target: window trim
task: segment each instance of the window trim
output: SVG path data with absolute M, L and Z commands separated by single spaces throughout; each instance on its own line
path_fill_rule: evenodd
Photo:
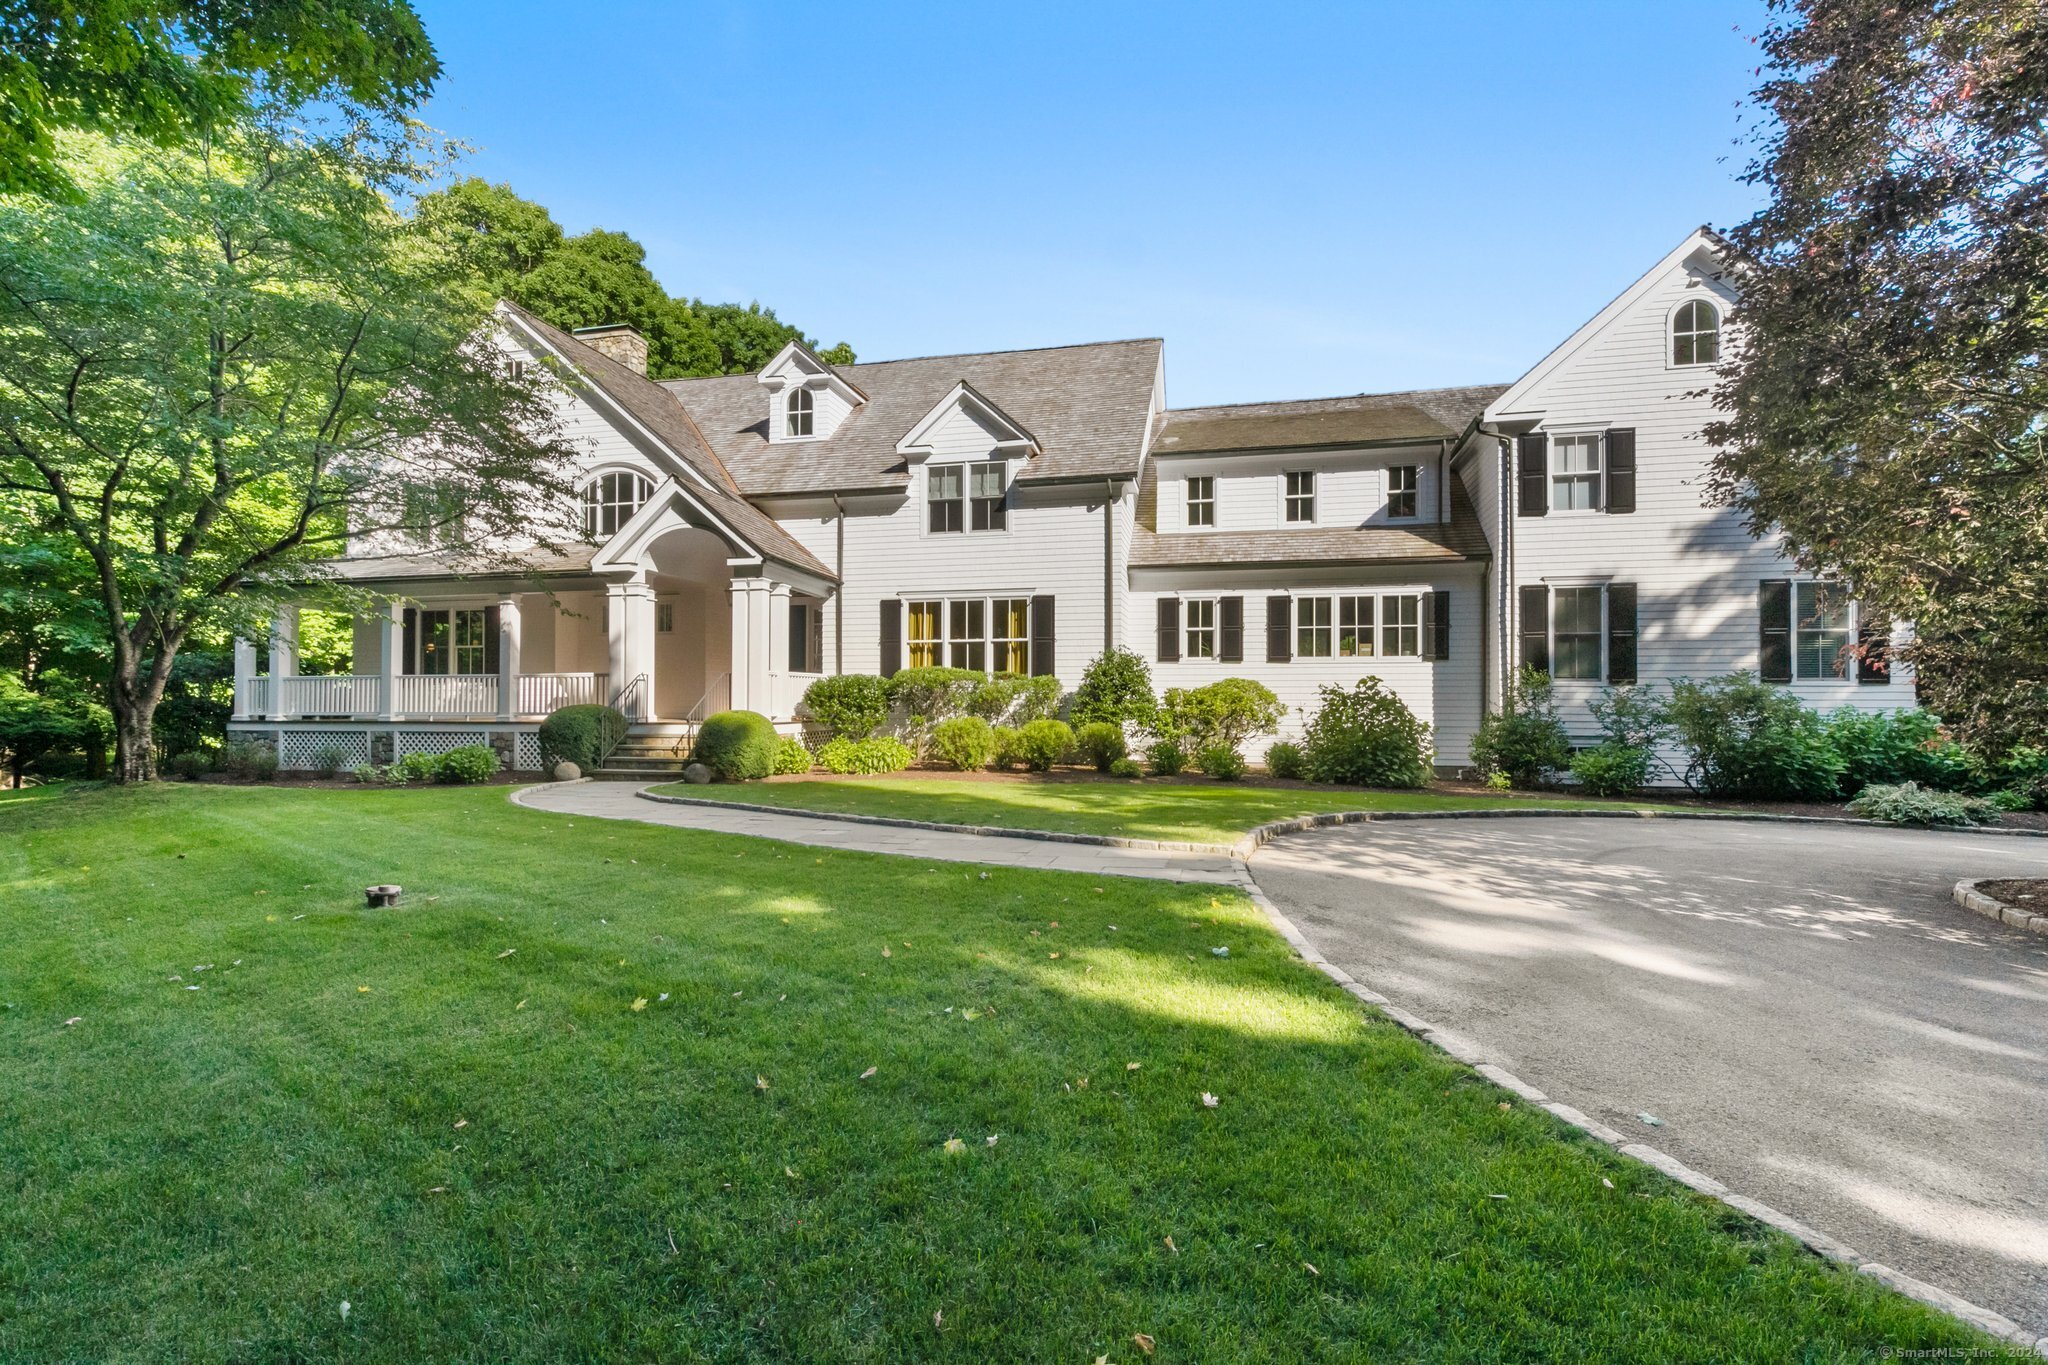
M 1213 663 L 1219 661 L 1221 644 L 1219 599 L 1215 597 L 1180 597 L 1182 645 L 1181 661 L 1199 661 Z M 1207 621 L 1199 626 L 1196 621 L 1196 608 L 1202 608 Z M 1198 652 L 1196 644 L 1198 635 L 1206 639 L 1206 648 Z
M 1216 475 L 1184 475 L 1183 482 L 1183 526 L 1189 529 L 1213 530 L 1216 526 L 1217 504 Z M 1194 494 L 1196 484 L 1205 485 L 1206 496 L 1199 498 Z M 1197 520 L 1195 511 L 1198 506 L 1205 510 L 1207 519 Z
M 1577 516 L 1605 513 L 1607 497 L 1607 427 L 1573 427 L 1546 430 L 1546 513 L 1550 515 Z M 1594 488 L 1592 505 L 1586 508 L 1558 507 L 1555 492 L 1561 479 L 1582 480 L 1589 476 L 1586 471 L 1564 472 L 1560 470 L 1560 456 L 1563 446 L 1590 438 L 1594 444 L 1596 466 L 1590 473 Z
M 789 389 L 784 402 L 784 440 L 815 439 L 816 411 L 815 395 L 808 386 L 798 385 Z
M 577 489 L 579 522 L 585 535 L 603 541 L 615 536 L 650 500 L 655 487 L 655 480 L 643 470 L 631 465 L 609 465 L 593 470 Z M 608 479 L 629 477 L 638 481 L 638 499 L 619 517 L 611 530 L 602 529 L 603 511 L 606 506 L 625 506 L 621 503 L 605 503 L 600 490 Z M 594 492 L 599 493 L 596 501 L 591 498 Z
M 1667 369 L 1697 369 L 1717 365 L 1725 351 L 1726 309 L 1720 299 L 1690 290 L 1687 295 L 1672 306 L 1666 317 L 1664 332 L 1664 364 Z M 1715 340 L 1715 356 L 1709 360 L 1678 361 L 1677 356 L 1679 315 L 1694 303 L 1703 306 L 1712 311 L 1714 324 L 1711 333 Z M 1697 351 L 1696 339 L 1710 333 L 1695 330 L 1685 334 L 1695 338 L 1695 355 Z
M 983 663 L 978 671 L 991 677 L 1000 672 L 1030 675 L 1033 591 L 937 596 L 907 594 L 897 599 L 904 604 L 902 656 L 905 667 L 946 666 L 973 669 L 974 665 L 954 663 L 954 648 L 980 649 Z M 955 605 L 980 607 L 981 632 L 977 639 L 953 635 Z M 1003 605 L 1022 603 L 1023 636 L 997 634 Z M 935 633 L 930 639 L 920 639 L 913 633 L 919 607 L 935 607 Z M 1012 670 L 995 667 L 1006 648 L 1022 659 L 1024 667 Z M 930 649 L 931 657 L 927 663 L 916 656 L 919 649 Z
M 1317 471 L 1313 469 L 1283 470 L 1280 485 L 1282 526 L 1314 526 L 1318 524 L 1318 486 Z M 1298 518 L 1293 515 L 1295 502 L 1306 498 L 1308 517 Z M 1293 490 L 1295 479 L 1306 479 L 1308 492 L 1300 494 Z
M 1792 663 L 1791 685 L 1806 683 L 1823 684 L 1860 682 L 1862 660 L 1853 653 L 1859 640 L 1861 621 L 1860 604 L 1842 580 L 1809 577 L 1790 579 L 1791 593 L 1789 639 Z M 1844 624 L 1839 632 L 1802 628 L 1801 589 L 1825 587 L 1845 595 Z M 1839 672 L 1831 671 L 1823 675 L 1809 676 L 1801 673 L 1801 636 L 1837 633 L 1843 635 L 1843 645 L 1837 656 L 1846 666 Z
M 1012 533 L 1008 523 L 1009 495 L 1013 487 L 1008 458 L 999 457 L 992 459 L 935 461 L 924 464 L 919 488 L 924 510 L 920 534 L 927 536 L 980 535 L 1004 535 Z M 1001 495 L 977 497 L 974 493 L 974 471 L 979 470 L 996 470 L 1002 486 Z M 937 499 L 932 496 L 933 479 L 948 471 L 958 472 L 959 492 L 956 497 Z M 944 528 L 934 527 L 934 508 L 953 503 L 958 507 L 958 525 Z M 988 525 L 976 526 L 977 518 L 988 521 Z
M 1549 664 L 1548 675 L 1554 682 L 1571 683 L 1603 683 L 1608 676 L 1609 607 L 1608 594 L 1611 580 L 1545 581 L 1544 585 L 1549 589 L 1548 618 L 1545 623 Z M 1559 671 L 1558 629 L 1559 594 L 1563 591 L 1590 590 L 1598 592 L 1598 619 L 1595 630 L 1596 656 L 1594 673 L 1587 677 L 1564 676 Z M 1572 632 L 1575 637 L 1585 632 Z
M 1422 465 L 1413 463 L 1386 465 L 1384 512 L 1388 521 L 1414 521 L 1420 519 L 1422 507 L 1420 492 Z M 1394 487 L 1395 471 L 1407 470 L 1411 479 L 1411 487 L 1398 492 L 1408 499 L 1410 510 L 1403 512 L 1395 511 L 1395 499 L 1398 491 Z
M 1304 593 L 1293 597 L 1293 644 L 1292 659 L 1335 659 L 1336 629 L 1335 593 Z M 1318 622 L 1304 622 L 1303 607 L 1309 604 L 1320 604 L 1322 619 Z M 1314 638 L 1309 632 L 1319 633 L 1324 649 L 1313 651 L 1303 648 L 1304 642 Z
M 1423 601 L 1432 589 L 1421 589 L 1413 591 L 1394 591 L 1379 594 L 1379 657 L 1383 659 L 1409 658 L 1423 660 L 1422 641 Z M 1395 620 L 1387 609 L 1389 603 L 1405 601 L 1413 605 L 1413 620 Z M 1413 636 L 1413 649 L 1407 648 L 1405 635 L 1411 631 Z M 1395 642 L 1391 649 L 1388 643 L 1390 638 Z

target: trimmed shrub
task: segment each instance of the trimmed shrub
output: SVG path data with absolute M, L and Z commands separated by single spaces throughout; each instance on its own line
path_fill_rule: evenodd
M 863 740 L 835 739 L 820 747 L 816 756 L 819 766 L 834 774 L 876 775 L 904 770 L 914 761 L 915 755 L 905 743 L 890 736 L 875 736 Z
M 1013 727 L 997 726 L 992 729 L 993 752 L 990 765 L 999 770 L 1009 770 L 1021 765 L 1023 760 L 1019 750 L 1017 730 Z
M 269 745 L 255 741 L 235 741 L 222 746 L 217 762 L 218 770 L 233 780 L 242 781 L 267 782 L 275 779 L 279 765 L 277 751 Z
M 962 771 L 973 771 L 986 767 L 996 752 L 996 736 L 988 722 L 977 716 L 968 715 L 952 718 L 934 727 L 931 739 L 931 751 L 941 760 Z
M 552 772 L 558 761 L 572 762 L 586 773 L 598 770 L 626 738 L 628 720 L 620 711 L 604 705 L 586 704 L 559 708 L 544 719 L 538 730 L 542 772 Z
M 170 757 L 161 766 L 162 774 L 169 778 L 188 781 L 196 780 L 213 770 L 213 757 L 205 750 L 192 750 Z
M 1143 769 L 1139 763 L 1132 759 L 1127 757 L 1118 759 L 1109 764 L 1108 775 L 1125 779 L 1136 779 L 1143 776 Z
M 384 780 L 391 785 L 406 785 L 417 782 L 432 782 L 438 777 L 440 755 L 428 753 L 415 753 L 402 756 L 384 770 Z
M 780 736 L 778 740 L 772 770 L 775 775 L 800 775 L 809 772 L 813 765 L 813 757 L 809 749 L 799 740 L 792 736 Z
M 438 756 L 433 775 L 435 781 L 444 784 L 476 784 L 490 781 L 501 769 L 497 752 L 487 745 L 467 745 L 452 749 Z
M 903 735 L 920 758 L 928 751 L 931 732 L 938 724 L 966 713 L 967 700 L 986 680 L 983 674 L 975 671 L 945 667 L 919 667 L 900 670 L 888 680 L 888 694 L 891 704 L 904 714 Z
M 1685 679 L 1673 682 L 1667 713 L 1676 741 L 1689 760 L 1683 779 L 1690 788 L 1708 795 L 1767 800 L 1831 800 L 1838 794 L 1845 763 L 1830 745 L 1821 719 L 1788 690 L 1758 681 L 1753 674 L 1737 673 L 1701 682 Z
M 1546 674 L 1525 667 L 1509 687 L 1504 708 L 1483 717 L 1470 746 L 1474 764 L 1482 774 L 1504 773 L 1514 788 L 1542 786 L 1569 765 L 1572 755 L 1571 743 L 1553 702 L 1551 678 Z
M 1117 647 L 1100 655 L 1089 665 L 1073 697 L 1068 716 L 1075 725 L 1101 721 L 1123 727 L 1149 728 L 1155 722 L 1157 703 L 1148 666 L 1139 654 Z
M 1281 779 L 1300 779 L 1305 771 L 1305 759 L 1301 747 L 1294 743 L 1284 741 L 1270 745 L 1265 757 L 1265 767 L 1270 776 Z
M 1866 818 L 1899 825 L 1934 826 L 1968 826 L 1996 820 L 1997 808 L 1992 802 L 1980 798 L 1926 789 L 1914 781 L 1901 784 L 1875 784 L 1868 786 L 1848 804 L 1851 811 Z
M 1864 713 L 1845 706 L 1830 713 L 1823 722 L 1827 743 L 1843 763 L 1839 789 L 1850 794 L 1870 785 L 1897 785 L 1908 781 L 1943 790 L 1967 790 L 1978 784 L 1968 752 L 1944 735 L 1937 716 L 1917 708 L 1887 713 Z
M 1236 749 L 1226 744 L 1211 744 L 1197 754 L 1197 766 L 1204 774 L 1220 780 L 1231 781 L 1240 779 L 1246 771 L 1246 762 Z
M 1066 756 L 1074 747 L 1074 731 L 1064 722 L 1052 719 L 1030 721 L 1016 730 L 1015 753 L 1017 760 L 1033 771 L 1047 771 Z
M 801 701 L 804 711 L 835 738 L 866 739 L 887 721 L 889 706 L 889 684 L 877 675 L 847 674 L 817 679 L 806 688 Z
M 759 713 L 745 710 L 733 710 L 713 714 L 705 720 L 699 730 L 691 760 L 704 764 L 722 781 L 743 781 L 766 777 L 774 770 L 780 739 L 771 722 Z
M 1651 765 L 1651 756 L 1648 750 L 1610 740 L 1572 755 L 1569 767 L 1580 786 L 1589 796 L 1614 797 L 1632 794 L 1647 783 Z
M 1080 725 L 1074 732 L 1074 747 L 1080 759 L 1104 774 L 1109 772 L 1113 764 L 1124 759 L 1129 750 L 1122 728 L 1109 722 L 1096 721 Z
M 1062 696 L 1057 677 L 1005 673 L 996 675 L 973 688 L 966 700 L 965 707 L 968 714 L 981 718 L 991 725 L 1020 725 L 1034 719 L 1051 718 L 1057 714 Z
M 1172 777 L 1180 774 L 1187 768 L 1187 755 L 1181 745 L 1173 739 L 1161 739 L 1154 742 L 1146 751 L 1147 762 L 1154 775 Z
M 1227 678 L 1193 689 L 1167 689 L 1156 728 L 1197 751 L 1221 744 L 1239 751 L 1252 737 L 1275 731 L 1288 709 L 1268 687 L 1249 679 Z
M 1366 677 L 1349 689 L 1327 684 L 1319 690 L 1320 706 L 1306 728 L 1302 745 L 1308 775 L 1316 781 L 1379 787 L 1412 787 L 1424 785 L 1432 778 L 1430 728 L 1376 678 Z

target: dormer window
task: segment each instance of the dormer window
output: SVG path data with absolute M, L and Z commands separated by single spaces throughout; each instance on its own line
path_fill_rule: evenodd
M 651 481 L 643 475 L 629 471 L 616 471 L 603 474 L 586 485 L 582 495 L 584 528 L 587 535 L 596 538 L 613 536 L 644 504 L 653 491 Z
M 785 433 L 789 437 L 812 437 L 814 428 L 814 396 L 808 388 L 795 388 L 787 395 Z
M 1674 365 L 1683 366 L 1711 364 L 1718 360 L 1719 352 L 1720 314 L 1711 303 L 1695 299 L 1684 303 L 1673 316 L 1672 331 L 1672 357 Z

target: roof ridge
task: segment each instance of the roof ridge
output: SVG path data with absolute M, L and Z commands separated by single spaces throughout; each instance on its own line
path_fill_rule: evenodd
M 1236 408 L 1265 407 L 1297 404 L 1337 402 L 1354 399 L 1406 397 L 1429 394 L 1439 394 L 1480 389 L 1506 389 L 1513 386 L 1511 382 L 1490 382 L 1327 396 L 1307 398 L 1249 400 L 1224 404 L 1205 404 L 1164 410 L 1167 417 L 1198 412 L 1219 412 Z

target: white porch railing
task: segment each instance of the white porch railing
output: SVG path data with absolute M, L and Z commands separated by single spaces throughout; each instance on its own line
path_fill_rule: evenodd
M 293 716 L 350 716 L 375 713 L 380 705 L 381 679 L 374 676 L 316 676 L 294 675 L 271 680 L 277 700 L 276 709 Z
M 403 715 L 454 716 L 495 716 L 498 712 L 498 677 L 494 675 L 444 675 L 408 674 L 393 678 L 396 691 L 394 710 Z
M 516 693 L 518 713 L 526 715 L 544 715 L 563 706 L 604 703 L 608 699 L 609 673 L 540 673 L 518 675 Z

